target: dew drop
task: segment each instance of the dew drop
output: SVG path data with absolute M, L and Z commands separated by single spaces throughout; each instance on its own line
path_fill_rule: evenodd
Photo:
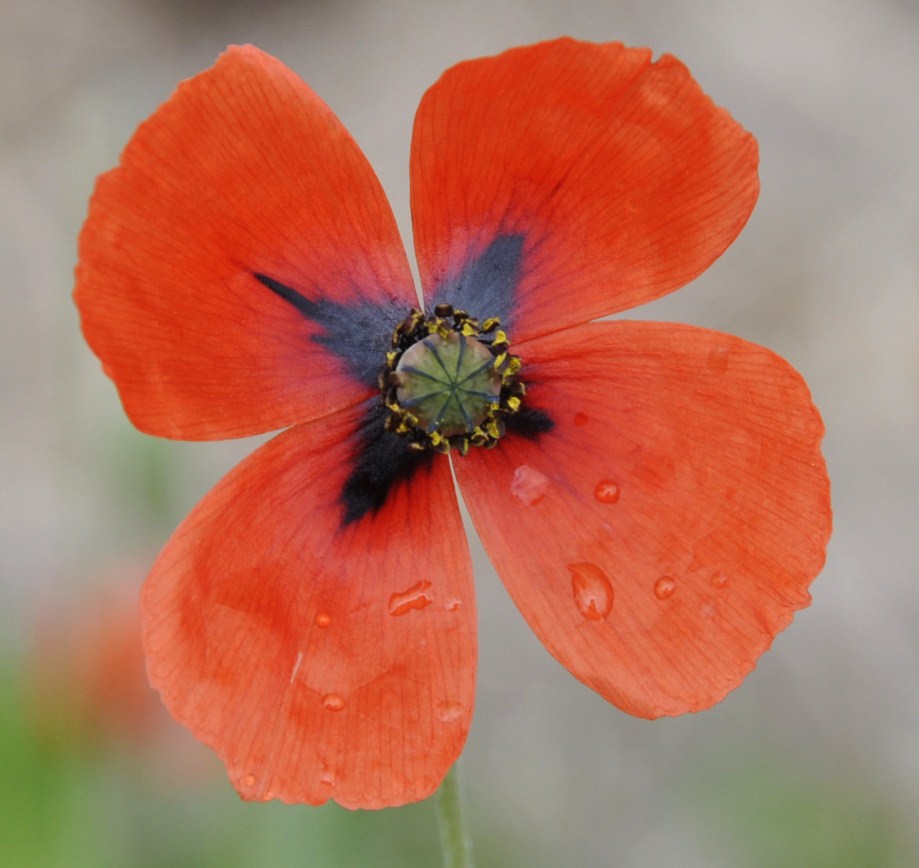
M 515 470 L 510 487 L 511 493 L 526 506 L 531 506 L 539 502 L 544 498 L 549 486 L 549 479 L 544 474 L 528 465 L 522 465 Z
M 323 612 L 321 612 L 316 615 L 315 620 L 316 626 L 321 628 L 325 628 L 329 626 L 332 620 L 330 614 Z
M 449 611 L 454 611 L 459 610 L 462 606 L 462 601 L 457 598 L 448 600 L 445 604 L 445 609 Z
M 574 416 L 573 420 L 575 427 L 584 427 L 589 423 L 589 418 L 586 414 L 582 412 L 577 412 Z
M 572 588 L 576 605 L 580 613 L 588 620 L 601 620 L 607 617 L 612 609 L 614 592 L 610 581 L 604 572 L 597 565 L 587 562 L 580 562 L 567 565 L 572 579 Z
M 722 589 L 726 587 L 728 579 L 725 573 L 719 570 L 713 573 L 710 578 L 710 581 L 713 586 L 718 589 Z
M 456 721 L 463 713 L 464 708 L 462 704 L 458 702 L 445 701 L 438 704 L 436 708 L 437 717 L 441 721 L 446 723 Z
M 333 788 L 335 785 L 335 778 L 331 771 L 327 769 L 323 769 L 320 775 L 319 783 L 323 786 L 329 788 Z
M 669 576 L 662 576 L 655 582 L 654 589 L 654 595 L 661 600 L 665 600 L 671 597 L 676 590 L 677 584 L 675 580 Z
M 336 693 L 331 693 L 323 696 L 322 701 L 324 708 L 331 711 L 340 711 L 344 709 L 346 705 L 346 702 L 342 696 Z
M 256 779 L 255 774 L 249 773 L 244 776 L 243 782 L 246 787 L 252 787 L 256 784 Z
M 612 480 L 606 479 L 602 479 L 595 485 L 594 496 L 599 503 L 612 504 L 618 502 L 620 493 L 620 489 L 617 483 Z
M 425 592 L 432 586 L 429 581 L 422 579 L 403 592 L 398 592 L 391 595 L 388 606 L 389 615 L 400 616 L 414 610 L 421 610 L 433 601 Z

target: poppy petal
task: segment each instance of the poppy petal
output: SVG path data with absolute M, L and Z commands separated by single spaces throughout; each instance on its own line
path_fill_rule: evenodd
M 181 84 L 171 99 L 140 127 L 125 150 L 118 167 L 99 178 L 80 239 L 75 296 L 87 340 L 118 387 L 128 415 L 145 432 L 176 438 L 205 439 L 260 433 L 320 416 L 364 398 L 376 384 L 367 376 L 366 348 L 354 363 L 354 347 L 369 347 L 381 359 L 394 325 L 418 301 L 391 209 L 365 157 L 330 109 L 290 69 L 251 46 L 228 48 L 214 67 Z
M 347 807 L 377 808 L 421 799 L 431 794 L 461 751 L 471 719 L 475 681 L 475 613 L 469 556 L 447 460 L 434 456 L 413 474 L 399 479 L 380 508 L 352 521 L 344 520 L 348 506 L 342 494 L 353 457 L 360 412 L 352 409 L 284 432 L 253 453 L 212 490 L 177 530 L 152 570 L 142 595 L 149 677 L 176 718 L 221 755 L 235 788 L 245 799 L 319 803 L 332 799 Z
M 819 446 L 824 428 L 801 377 L 779 356 L 738 338 L 690 326 L 639 322 L 607 322 L 585 325 L 536 340 L 521 350 L 528 382 L 527 402 L 553 420 L 553 428 L 534 437 L 507 435 L 493 451 L 473 450 L 455 465 L 456 476 L 482 541 L 516 604 L 546 647 L 579 679 L 627 712 L 647 718 L 705 709 L 737 686 L 797 610 L 809 604 L 808 586 L 823 565 L 831 521 L 828 478 Z
M 681 62 L 667 54 L 652 64 L 650 50 L 561 39 L 459 64 L 447 71 L 424 96 L 416 116 L 411 153 L 412 208 L 418 263 L 427 301 L 446 300 L 483 318 L 509 311 L 502 323 L 517 341 L 636 306 L 680 287 L 698 275 L 727 248 L 748 219 L 758 194 L 756 140 L 704 94 Z M 464 282 L 461 275 L 490 262 L 491 279 Z M 494 303 L 495 286 L 510 297 Z

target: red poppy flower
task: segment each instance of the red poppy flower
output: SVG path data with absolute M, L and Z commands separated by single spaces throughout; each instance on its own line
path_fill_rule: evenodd
M 112 742 L 125 741 L 141 746 L 153 741 L 162 723 L 175 730 L 145 679 L 143 653 L 139 635 L 140 620 L 135 594 L 126 595 L 122 588 L 107 587 L 87 591 L 80 602 L 44 601 L 31 631 L 32 644 L 27 659 L 28 675 L 26 683 L 31 714 L 37 730 L 53 741 L 98 741 L 107 749 Z
M 291 70 L 252 47 L 231 47 L 211 69 L 186 82 L 136 133 L 115 170 L 100 177 L 81 237 L 76 296 L 86 338 L 115 382 L 130 418 L 143 431 L 172 438 L 213 439 L 288 428 L 229 473 L 178 528 L 153 568 L 142 594 L 149 675 L 174 715 L 221 755 L 242 797 L 377 807 L 423 798 L 433 791 L 462 748 L 473 709 L 477 641 L 471 567 L 445 449 L 482 540 L 515 603 L 546 647 L 576 677 L 628 713 L 651 717 L 704 709 L 733 689 L 808 598 L 807 587 L 822 565 L 830 526 L 828 483 L 819 447 L 823 428 L 803 380 L 782 358 L 740 339 L 690 326 L 642 322 L 589 322 L 671 292 L 701 273 L 740 232 L 758 196 L 756 140 L 704 95 L 679 60 L 638 49 L 560 40 L 459 64 L 422 97 L 411 152 L 412 215 L 425 314 L 420 307 L 392 213 L 365 157 L 327 106 Z

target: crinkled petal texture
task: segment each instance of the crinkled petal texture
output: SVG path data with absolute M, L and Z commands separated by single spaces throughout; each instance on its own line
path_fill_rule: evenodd
M 80 239 L 76 295 L 86 338 L 117 385 L 128 415 L 141 430 L 162 436 L 203 439 L 259 433 L 315 417 L 363 398 L 371 387 L 344 375 L 345 361 L 327 352 L 316 339 L 322 328 L 254 277 L 261 273 L 292 288 L 313 303 L 409 305 L 417 303 L 410 273 L 392 213 L 372 169 L 344 127 L 302 80 L 276 60 L 249 46 L 229 48 L 211 69 L 181 84 L 172 98 L 137 130 L 117 168 L 99 178 Z
M 748 219 L 758 194 L 756 141 L 703 93 L 681 61 L 665 55 L 652 64 L 649 50 L 561 39 L 459 64 L 447 71 L 425 95 L 416 116 L 411 155 L 412 212 L 419 267 L 427 301 L 502 235 L 523 238 L 520 280 L 508 325 L 516 342 L 637 305 L 682 286 L 703 271 L 731 243 Z
M 149 677 L 176 718 L 220 754 L 239 793 L 246 799 L 322 803 L 330 798 L 347 807 L 377 808 L 422 799 L 434 791 L 463 746 L 472 714 L 476 660 L 475 615 L 470 562 L 447 461 L 432 461 L 394 489 L 382 510 L 343 527 L 340 498 L 357 420 L 354 410 L 291 429 L 265 444 L 220 482 L 176 531 L 152 570 L 142 595 Z
M 798 609 L 809 604 L 808 585 L 822 567 L 831 523 L 828 479 L 819 446 L 824 428 L 801 377 L 774 353 L 731 336 L 688 326 L 637 322 L 587 324 L 539 339 L 521 349 L 528 376 L 528 404 L 550 414 L 556 426 L 536 441 L 508 436 L 492 451 L 474 450 L 456 465 L 456 474 L 477 529 L 510 594 L 545 646 L 578 678 L 625 711 L 648 718 L 710 707 L 738 684 Z

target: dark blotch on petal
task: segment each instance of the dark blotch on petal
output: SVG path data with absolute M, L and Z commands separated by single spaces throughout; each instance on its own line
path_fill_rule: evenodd
M 530 439 L 537 439 L 540 435 L 553 429 L 555 424 L 551 417 L 541 410 L 524 406 L 517 412 L 504 418 L 506 428 L 508 433 L 515 433 Z
M 472 316 L 482 320 L 493 317 L 499 317 L 502 329 L 512 328 L 516 291 L 520 276 L 524 239 L 524 235 L 498 235 L 482 255 L 465 267 L 457 277 L 444 283 L 434 294 L 435 301 L 449 303 L 455 308 L 467 311 Z
M 352 469 L 342 489 L 340 500 L 344 507 L 342 527 L 361 520 L 369 513 L 375 513 L 383 507 L 390 492 L 398 485 L 409 481 L 422 466 L 427 466 L 436 453 L 431 451 L 417 452 L 406 448 L 411 440 L 384 430 L 384 420 L 388 412 L 378 399 L 371 399 L 367 403 L 360 427 L 355 435 L 356 446 L 352 459 Z
M 353 376 L 366 385 L 375 386 L 387 352 L 391 349 L 392 332 L 396 323 L 405 316 L 405 311 L 395 302 L 380 304 L 368 302 L 352 305 L 341 305 L 323 298 L 313 302 L 296 290 L 264 274 L 255 273 L 256 280 L 296 308 L 301 314 L 321 327 L 324 332 L 312 338 L 344 360 Z

